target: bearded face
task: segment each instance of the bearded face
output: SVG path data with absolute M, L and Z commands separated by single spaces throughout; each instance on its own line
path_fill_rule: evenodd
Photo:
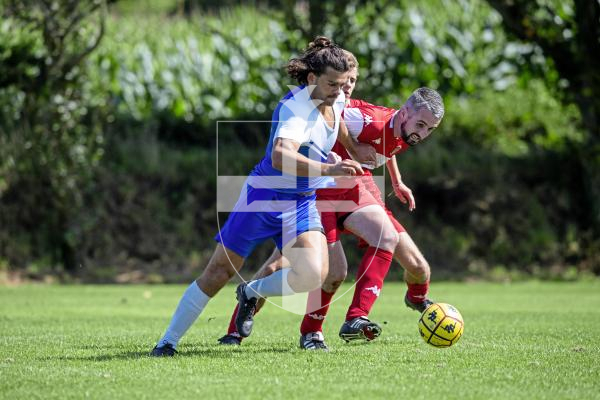
M 431 111 L 424 107 L 421 107 L 418 111 L 410 110 L 408 112 L 408 117 L 401 125 L 401 137 L 408 145 L 413 146 L 426 139 L 439 124 L 440 120 L 434 117 Z

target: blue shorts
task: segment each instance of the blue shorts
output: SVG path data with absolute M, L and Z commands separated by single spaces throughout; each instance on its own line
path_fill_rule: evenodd
M 316 193 L 307 195 L 295 193 L 285 193 L 267 189 L 257 189 L 247 184 L 247 192 L 242 192 L 233 210 L 215 238 L 215 240 L 227 248 L 246 258 L 251 254 L 255 247 L 268 239 L 273 239 L 280 250 L 290 241 L 305 232 L 313 230 L 324 232 L 316 205 Z

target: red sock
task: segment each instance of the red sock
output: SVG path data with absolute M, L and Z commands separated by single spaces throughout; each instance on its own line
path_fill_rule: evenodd
M 427 297 L 428 292 L 429 288 L 429 281 L 422 284 L 407 283 L 408 288 L 406 296 L 409 301 L 413 303 L 422 303 Z
M 322 289 L 317 289 L 310 292 L 308 296 L 307 307 L 307 312 L 304 316 L 300 329 L 302 335 L 313 332 L 322 332 L 322 327 L 330 305 L 330 303 L 335 293 L 330 293 L 326 292 Z
M 241 340 L 242 338 L 237 331 L 235 320 L 238 311 L 239 305 L 236 305 L 233 313 L 231 317 L 227 333 L 229 335 L 239 337 Z
M 373 247 L 369 247 L 363 257 L 357 273 L 357 280 L 354 292 L 354 297 L 346 316 L 346 322 L 357 317 L 368 316 L 372 307 L 379 295 L 386 275 L 389 270 L 393 256 L 391 252 Z

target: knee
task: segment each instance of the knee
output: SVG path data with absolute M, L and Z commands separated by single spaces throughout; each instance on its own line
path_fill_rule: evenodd
M 298 278 L 292 288 L 297 292 L 305 292 L 314 290 L 322 287 L 322 285 L 326 279 L 327 275 L 327 267 L 323 271 L 324 266 L 310 263 L 308 263 L 313 265 L 305 265 L 297 276 Z
M 346 269 L 340 270 L 334 270 L 329 271 L 327 278 L 323 284 L 322 287 L 325 292 L 332 293 L 336 291 L 346 279 L 347 273 Z
M 393 253 L 399 241 L 399 235 L 395 229 L 385 229 L 382 233 L 381 238 L 379 242 L 378 247 L 382 249 Z
M 304 274 L 293 286 L 291 285 L 293 290 L 297 293 L 305 292 L 309 292 L 322 287 L 322 282 L 318 275 L 314 275 Z
M 325 292 L 330 293 L 335 293 L 339 288 L 344 281 L 345 280 L 336 280 L 338 281 L 325 282 L 322 286 L 322 288 Z
M 236 270 L 234 266 L 226 260 L 221 260 L 217 261 L 214 261 L 209 264 L 205 271 L 205 275 L 208 280 L 215 282 L 227 282 L 236 274 Z
M 235 275 L 236 271 L 235 267 L 230 263 L 211 259 L 207 267 L 202 274 L 196 281 L 201 290 L 211 297 L 215 296 L 224 285 Z

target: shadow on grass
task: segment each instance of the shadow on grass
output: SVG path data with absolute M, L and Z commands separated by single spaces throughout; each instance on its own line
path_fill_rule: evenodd
M 231 359 L 232 354 L 249 355 L 276 353 L 289 353 L 296 349 L 290 345 L 263 345 L 241 346 L 225 346 L 217 344 L 213 346 L 187 344 L 179 347 L 179 352 L 174 358 L 198 357 Z M 84 356 L 74 355 L 47 356 L 38 358 L 41 361 L 54 361 L 58 360 L 73 361 L 95 361 L 99 362 L 119 360 L 151 359 L 150 355 L 151 347 L 142 351 L 136 351 L 114 352 L 115 346 L 107 345 L 109 346 L 82 346 L 78 349 L 85 350 L 95 350 L 96 354 Z

